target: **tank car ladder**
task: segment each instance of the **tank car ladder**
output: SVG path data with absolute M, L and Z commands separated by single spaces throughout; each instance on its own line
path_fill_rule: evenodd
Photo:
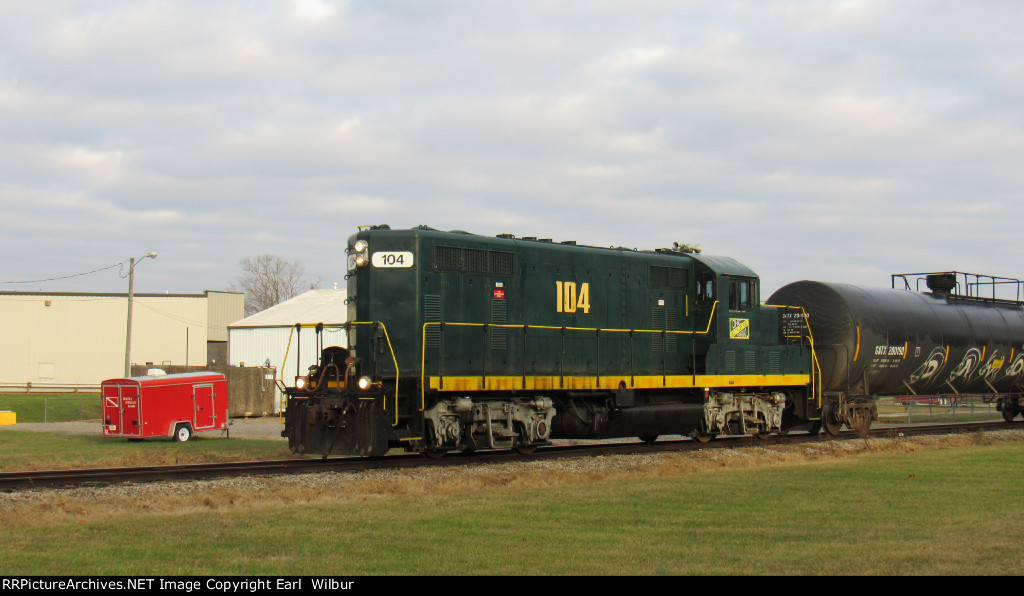
M 806 311 L 803 307 L 765 304 L 766 307 L 772 307 L 784 312 L 788 310 L 797 311 L 793 313 L 797 317 L 790 317 L 780 321 L 780 335 L 782 340 L 788 344 L 794 343 L 805 348 L 809 351 L 809 373 L 810 381 L 807 387 L 807 421 L 820 421 L 823 404 L 822 378 L 821 367 L 815 348 L 813 336 Z M 786 321 L 794 321 L 794 325 L 787 325 Z

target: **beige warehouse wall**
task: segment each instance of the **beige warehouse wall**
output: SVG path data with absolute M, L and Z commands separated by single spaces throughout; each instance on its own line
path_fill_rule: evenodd
M 201 365 L 206 364 L 206 345 L 208 337 L 207 308 L 205 297 L 135 297 L 133 312 L 133 332 L 131 362 L 138 363 Z M 121 361 L 119 377 L 123 375 L 124 345 L 120 347 Z M 125 330 L 121 329 L 120 336 L 123 345 Z M 123 317 L 122 327 L 126 327 L 126 313 Z
M 37 295 L 25 293 L 0 295 L 0 384 L 97 384 L 106 379 L 123 376 L 127 311 L 127 297 L 123 295 Z M 137 295 L 134 302 L 132 361 L 196 365 L 206 365 L 208 330 L 208 306 L 204 295 L 171 296 Z
M 210 341 L 228 342 L 227 326 L 244 318 L 244 294 L 235 292 L 206 291 L 209 325 L 208 332 Z
M 23 383 L 96 383 L 95 376 L 123 370 L 123 362 L 126 313 L 126 300 L 114 297 L 84 296 L 69 297 L 37 296 L 0 297 L 0 327 L 3 331 L 0 340 L 0 381 Z M 112 330 L 118 320 L 122 321 L 120 334 L 121 342 L 121 362 L 119 368 Z

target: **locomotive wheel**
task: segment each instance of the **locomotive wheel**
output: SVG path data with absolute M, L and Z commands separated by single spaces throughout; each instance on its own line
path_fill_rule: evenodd
M 424 456 L 432 459 L 436 459 L 440 458 L 445 457 L 449 450 L 442 448 L 429 448 L 423 451 Z
M 821 421 L 822 427 L 828 435 L 838 435 L 842 428 L 843 422 L 838 419 L 837 412 L 838 406 L 836 402 L 830 401 L 823 406 L 821 413 Z
M 537 444 L 529 444 L 529 434 L 526 427 L 523 423 L 516 423 L 515 426 L 518 433 L 518 443 L 513 446 L 513 450 L 520 454 L 527 455 L 533 454 L 537 449 Z
M 641 441 L 648 445 L 653 444 L 658 440 L 659 435 L 644 435 L 638 437 Z
M 468 428 L 463 437 L 462 449 L 463 453 L 470 454 L 475 453 L 478 447 L 478 443 L 472 432 Z
M 718 434 L 710 433 L 704 433 L 699 431 L 695 431 L 689 436 L 696 441 L 702 443 L 707 443 L 716 438 Z

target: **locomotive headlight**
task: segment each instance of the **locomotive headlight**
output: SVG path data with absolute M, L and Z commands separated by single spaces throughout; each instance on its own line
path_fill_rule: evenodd
M 296 377 L 295 382 L 295 387 L 300 390 L 305 388 L 307 383 L 307 379 L 304 377 Z
M 369 247 L 367 241 L 359 239 L 354 243 L 351 249 L 352 255 L 350 255 L 350 269 L 353 263 L 357 269 L 365 267 L 369 264 L 368 251 Z
M 362 390 L 368 390 L 372 385 L 372 379 L 368 376 L 362 376 L 358 381 L 358 387 Z

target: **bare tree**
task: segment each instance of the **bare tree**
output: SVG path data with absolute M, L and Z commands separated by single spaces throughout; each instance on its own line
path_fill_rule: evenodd
M 291 298 L 298 294 L 303 285 L 302 278 L 305 270 L 298 261 L 289 262 L 276 255 L 262 254 L 255 257 L 242 258 L 239 262 L 242 273 L 237 279 L 245 296 L 245 312 L 247 316 L 257 313 Z

